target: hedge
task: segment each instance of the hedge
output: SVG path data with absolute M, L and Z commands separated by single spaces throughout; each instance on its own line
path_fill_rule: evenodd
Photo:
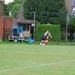
M 49 30 L 52 36 L 53 37 L 48 40 L 51 41 L 60 41 L 61 40 L 61 36 L 60 25 L 47 24 L 37 24 L 36 27 L 36 32 L 35 37 L 36 41 L 40 41 L 44 33 L 48 30 Z

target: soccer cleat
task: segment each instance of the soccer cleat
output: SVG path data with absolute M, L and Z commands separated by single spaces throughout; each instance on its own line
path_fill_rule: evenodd
M 42 43 L 39 44 L 42 45 Z

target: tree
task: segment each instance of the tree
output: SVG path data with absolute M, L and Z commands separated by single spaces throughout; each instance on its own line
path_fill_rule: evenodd
M 9 11 L 13 10 L 10 8 L 14 8 L 13 7 L 15 3 L 13 2 L 12 2 L 6 5 L 6 13 L 5 11 L 6 16 L 9 16 Z
M 73 40 L 73 39 L 75 36 L 74 37 L 75 33 L 75 16 L 74 16 L 70 19 L 68 32 L 70 33 L 69 40 Z
M 69 24 L 70 30 L 74 32 L 75 30 L 75 16 L 72 18 L 71 19 Z
M 65 1 L 63 0 L 25 0 L 24 7 L 24 13 L 23 14 L 26 19 L 33 19 L 33 12 L 37 13 L 36 14 L 36 20 L 41 23 L 47 23 L 56 24 L 60 24 L 64 27 L 66 20 L 66 13 L 67 13 L 65 5 Z
M 11 9 L 12 15 L 14 17 L 16 17 L 17 14 L 21 5 L 22 4 L 15 4 L 13 7 L 12 11 Z
M 9 11 L 13 12 L 12 13 L 12 17 L 16 17 L 20 7 L 22 3 L 22 0 L 14 0 L 14 2 L 12 2 L 6 5 L 7 6 L 6 10 L 5 14 L 6 12 L 6 16 L 10 15 L 9 14 Z

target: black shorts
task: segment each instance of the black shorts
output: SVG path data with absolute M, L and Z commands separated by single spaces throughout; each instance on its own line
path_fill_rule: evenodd
M 43 35 L 42 40 L 46 40 L 46 36 L 44 36 Z

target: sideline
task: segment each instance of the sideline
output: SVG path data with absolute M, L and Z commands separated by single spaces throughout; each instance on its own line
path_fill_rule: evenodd
M 45 64 L 36 65 L 32 66 L 27 66 L 23 67 L 15 68 L 10 69 L 0 70 L 0 74 L 2 72 L 6 72 L 16 70 L 20 70 L 28 68 L 32 68 L 41 67 L 52 65 L 56 65 L 65 63 L 74 62 L 75 60 L 75 59 L 71 60 L 64 61 L 58 62 L 56 62 Z

